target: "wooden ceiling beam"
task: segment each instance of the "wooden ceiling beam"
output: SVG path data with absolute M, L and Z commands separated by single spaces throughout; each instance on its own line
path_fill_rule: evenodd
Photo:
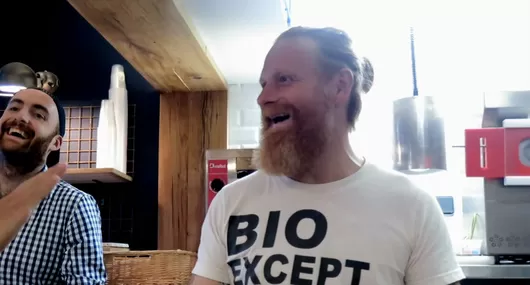
M 162 93 L 168 93 L 178 91 L 218 91 L 227 89 L 226 81 L 216 66 L 183 9 L 178 4 L 178 0 L 67 0 L 71 5 L 139 72 L 143 75 L 150 84 Z

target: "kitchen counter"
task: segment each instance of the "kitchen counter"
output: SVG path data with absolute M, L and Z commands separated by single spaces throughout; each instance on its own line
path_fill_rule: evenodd
M 465 264 L 461 266 L 467 279 L 530 279 L 530 265 L 479 265 Z

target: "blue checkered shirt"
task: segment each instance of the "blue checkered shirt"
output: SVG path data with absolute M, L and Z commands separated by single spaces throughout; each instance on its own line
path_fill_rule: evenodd
M 103 256 L 101 224 L 101 219 L 97 203 L 93 197 L 61 180 L 49 196 L 43 200 L 35 210 L 29 220 L 15 238 L 4 251 L 0 253 L 0 285 L 51 284 L 105 284 L 106 278 Z

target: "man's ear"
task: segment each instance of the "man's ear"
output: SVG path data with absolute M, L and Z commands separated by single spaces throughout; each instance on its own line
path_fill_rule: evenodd
M 335 86 L 336 94 L 336 102 L 339 106 L 343 106 L 347 105 L 350 99 L 350 95 L 354 84 L 354 75 L 351 70 L 347 68 L 342 68 L 335 76 L 333 82 Z
M 52 140 L 51 144 L 50 145 L 50 151 L 55 151 L 60 150 L 60 149 L 62 145 L 63 140 L 62 136 L 58 135 L 56 135 Z

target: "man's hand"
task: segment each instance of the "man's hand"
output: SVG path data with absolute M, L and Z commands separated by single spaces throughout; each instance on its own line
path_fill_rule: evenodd
M 62 164 L 57 165 L 25 181 L 21 184 L 11 193 L 0 200 L 0 251 L 2 251 L 16 235 L 26 222 L 30 216 L 32 211 L 40 202 L 44 198 L 49 194 L 64 174 L 66 170 L 66 165 Z

